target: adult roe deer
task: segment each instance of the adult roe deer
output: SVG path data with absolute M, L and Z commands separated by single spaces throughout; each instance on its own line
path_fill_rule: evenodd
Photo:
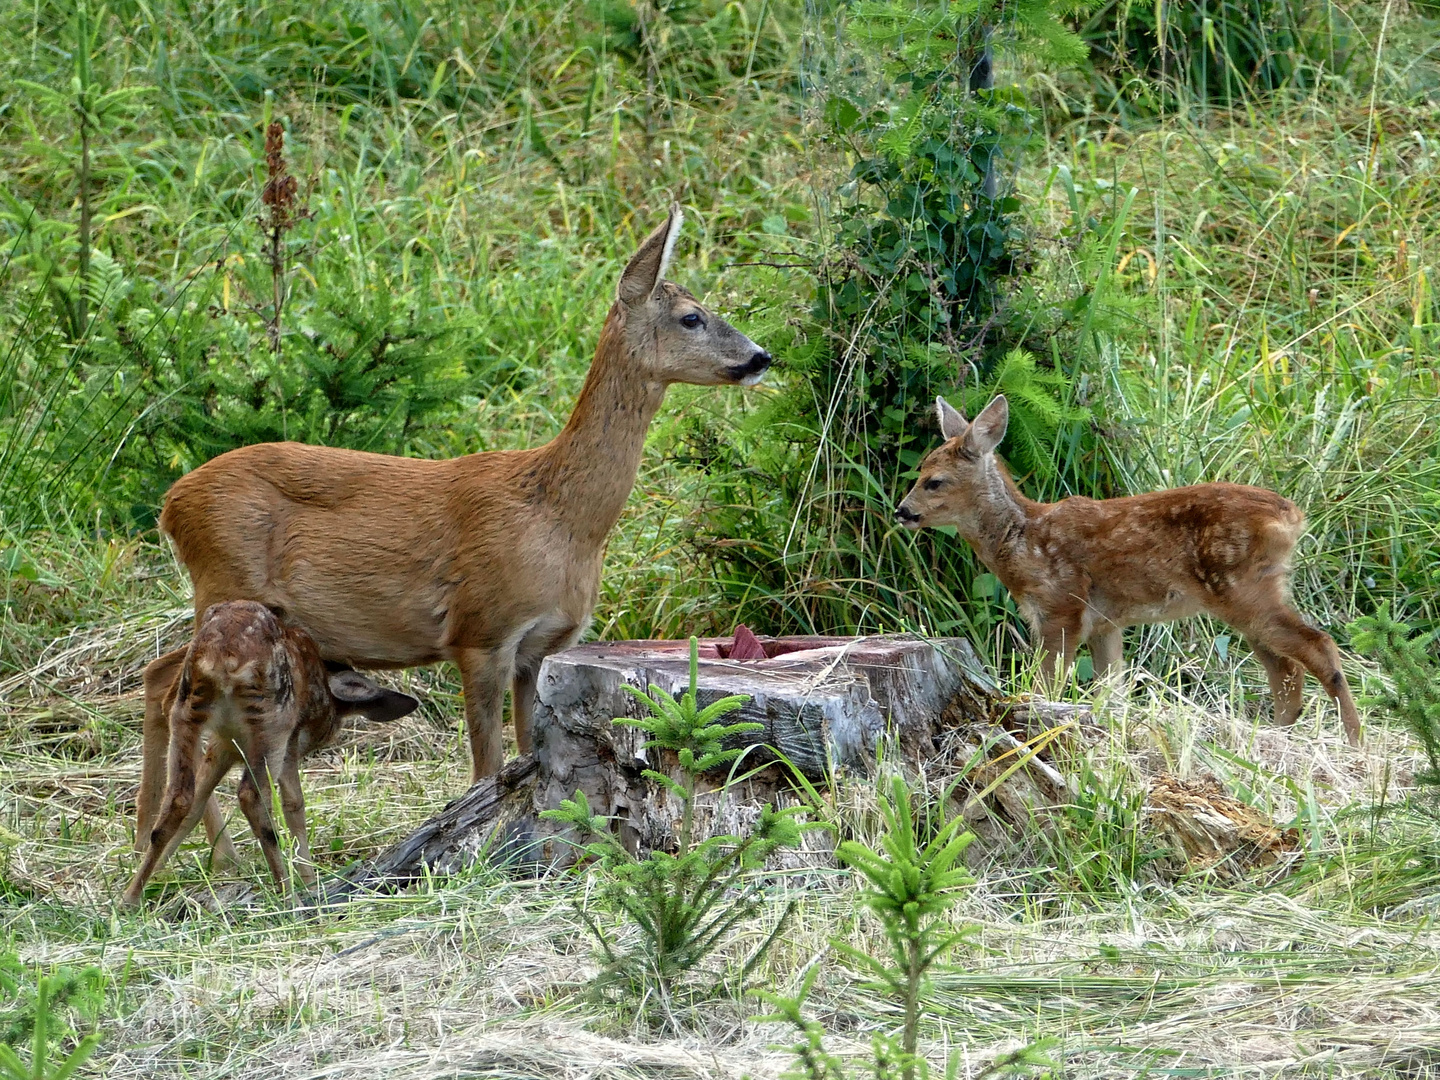
M 279 889 L 285 890 L 286 881 L 271 813 L 270 776 L 276 778 L 286 823 L 296 844 L 298 873 L 307 884 L 314 881 L 298 765 L 304 757 L 335 740 L 345 715 L 361 714 L 382 723 L 406 715 L 419 705 L 413 697 L 377 687 L 355 671 L 328 673 L 313 641 L 303 630 L 285 624 L 264 604 L 232 600 L 206 609 L 164 701 L 170 728 L 168 779 L 162 806 L 143 861 L 121 898 L 126 907 L 139 904 L 147 883 L 192 830 L 216 787 L 237 763 L 244 763 L 238 799 Z
M 1244 636 L 1268 674 L 1278 724 L 1292 725 L 1300 713 L 1303 670 L 1308 670 L 1336 701 L 1349 742 L 1360 743 L 1360 721 L 1332 637 L 1306 623 L 1288 601 L 1289 558 L 1304 525 L 1304 515 L 1292 502 L 1268 490 L 1228 483 L 1209 483 L 1102 501 L 1074 496 L 1049 505 L 1028 500 L 993 453 L 1007 431 L 1009 403 L 999 395 L 971 423 L 941 398 L 936 402 L 944 444 L 925 457 L 916 483 L 897 508 L 897 518 L 906 528 L 952 525 L 1007 588 L 1038 639 L 1044 676 L 1053 676 L 1058 658 L 1068 668 L 1080 643 L 1088 641 L 1097 675 L 1122 660 L 1122 629 L 1133 624 L 1170 621 L 1206 612 L 1231 625 Z
M 633 487 L 648 428 L 671 383 L 752 385 L 770 366 L 771 355 L 664 277 L 683 218 L 673 205 L 666 222 L 643 241 L 620 277 L 583 390 L 566 426 L 551 443 L 531 450 L 486 452 L 438 462 L 287 443 L 261 444 L 225 453 L 178 480 L 169 491 L 160 521 L 193 579 L 196 613 L 221 600 L 252 599 L 281 611 L 312 634 L 324 659 L 364 668 L 410 667 L 451 659 L 461 668 L 473 780 L 495 773 L 503 763 L 502 706 L 506 687 L 512 685 L 512 715 L 521 752 L 531 751 L 530 719 L 541 659 L 579 639 L 597 599 L 604 545 Z M 145 671 L 144 761 L 137 810 L 136 846 L 143 849 L 159 800 L 167 731 L 162 699 L 184 654 L 180 649 L 152 661 Z M 221 832 L 219 811 L 211 803 L 205 818 L 213 841 Z M 216 855 L 231 853 L 222 835 Z

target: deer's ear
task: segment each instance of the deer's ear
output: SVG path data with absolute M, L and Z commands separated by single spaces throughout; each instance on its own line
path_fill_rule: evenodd
M 354 670 L 342 670 L 328 675 L 329 688 L 341 714 L 361 714 L 372 721 L 389 722 L 409 714 L 419 707 L 419 700 L 411 696 L 380 687 Z
M 968 426 L 967 422 L 962 414 L 951 406 L 943 397 L 937 396 L 936 400 L 937 416 L 942 436 L 946 440 L 963 435 Z
M 630 305 L 642 302 L 650 297 L 664 280 L 683 221 L 683 213 L 678 203 L 672 203 L 667 220 L 644 240 L 625 268 L 617 288 L 618 299 Z
M 971 449 L 978 454 L 990 453 L 996 449 L 1004 437 L 1008 424 L 1008 401 L 1003 395 L 999 395 L 988 404 L 970 426 L 968 440 Z

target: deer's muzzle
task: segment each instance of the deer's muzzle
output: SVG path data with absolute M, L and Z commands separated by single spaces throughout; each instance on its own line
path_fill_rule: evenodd
M 918 528 L 921 520 L 921 515 L 915 512 L 908 507 L 903 501 L 896 509 L 896 518 L 899 523 L 907 528 Z
M 728 372 L 731 378 L 744 385 L 753 385 L 759 382 L 761 378 L 768 369 L 772 362 L 772 356 L 767 350 L 759 349 L 745 363 L 732 366 Z

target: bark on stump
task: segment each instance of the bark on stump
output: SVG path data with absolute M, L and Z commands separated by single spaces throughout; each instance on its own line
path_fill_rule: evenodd
M 725 720 L 759 722 L 763 729 L 735 741 L 748 749 L 737 768 L 743 773 L 767 763 L 779 766 L 754 777 L 738 801 L 757 805 L 773 797 L 790 768 L 816 783 L 841 770 L 869 772 L 880 736 L 890 733 L 903 759 L 915 764 L 933 755 L 935 726 L 946 706 L 984 715 L 993 705 L 999 693 L 969 643 L 960 638 L 931 641 L 897 635 L 860 638 L 760 638 L 766 660 L 728 660 L 729 639 L 702 640 L 696 696 L 702 706 L 730 694 L 749 694 L 751 700 Z M 548 658 L 540 675 L 534 725 L 537 768 L 536 811 L 552 807 L 581 789 L 595 811 L 615 819 L 622 840 L 636 853 L 668 845 L 678 808 L 641 775 L 644 768 L 668 769 L 643 747 L 644 732 L 611 722 L 612 717 L 640 717 L 646 707 L 623 688 L 655 685 L 677 697 L 688 687 L 688 642 L 629 641 L 584 645 Z M 703 818 L 732 816 L 736 808 L 711 806 L 703 800 L 697 809 Z
M 482 781 L 372 863 L 353 869 L 346 883 L 325 890 L 335 900 L 361 887 L 408 885 L 428 873 L 450 873 L 484 853 L 518 862 L 563 862 L 569 853 L 538 814 L 584 790 L 593 811 L 615 818 L 621 837 L 636 853 L 669 845 L 677 811 L 670 797 L 642 778 L 644 768 L 666 768 L 645 748 L 641 731 L 611 722 L 616 716 L 639 717 L 644 707 L 624 687 L 646 690 L 652 682 L 677 697 L 688 687 L 688 641 L 629 641 L 584 645 L 548 657 L 541 669 L 533 725 L 535 755 L 510 762 L 499 775 Z M 1000 699 L 997 688 L 967 640 L 924 640 L 900 634 L 858 638 L 824 637 L 757 638 L 765 660 L 730 660 L 731 639 L 701 640 L 697 696 L 702 704 L 739 692 L 752 699 L 727 719 L 759 721 L 764 729 L 737 742 L 747 748 L 740 770 L 769 765 L 724 805 L 701 799 L 696 827 L 710 833 L 741 830 L 767 800 L 785 801 L 786 773 L 790 768 L 816 783 L 841 770 L 867 772 L 873 765 L 877 740 L 889 732 L 901 756 L 914 765 L 934 755 L 936 727 L 943 713 L 987 717 Z

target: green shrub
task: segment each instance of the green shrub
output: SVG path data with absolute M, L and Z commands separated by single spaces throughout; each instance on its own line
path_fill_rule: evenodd
M 1094 452 L 1075 397 L 1075 364 L 1057 365 L 1055 308 L 1013 284 L 1030 256 L 1010 175 L 1032 136 L 1033 114 L 1017 87 L 987 85 L 991 51 L 1032 56 L 1052 66 L 1077 63 L 1084 49 L 1060 21 L 1084 4 L 1032 0 L 1019 4 L 955 5 L 909 0 L 858 5 L 846 15 L 846 31 L 857 44 L 830 59 L 823 119 L 827 140 L 855 165 L 833 196 L 833 237 L 818 270 L 812 320 L 785 356 L 786 388 L 734 443 L 705 430 L 693 433 L 693 458 L 707 462 L 714 486 L 695 538 L 744 618 L 777 630 L 852 631 L 905 626 L 986 637 L 1005 613 L 972 609 L 950 586 L 975 580 L 979 568 L 968 550 L 944 537 L 904 535 L 894 527 L 893 508 L 934 439 L 935 395 L 1016 389 L 1020 419 L 1010 446 L 1022 475 L 1036 469 L 1042 496 L 1058 490 L 1094 490 L 1083 470 Z M 1078 306 L 1059 315 L 1077 327 L 1091 318 Z M 1034 339 L 1041 361 L 1015 346 Z
M 1391 688 L 1361 700 L 1363 704 L 1383 707 L 1401 719 L 1423 748 L 1430 768 L 1416 773 L 1416 781 L 1440 793 L 1440 664 L 1430 652 L 1438 631 L 1415 634 L 1411 626 L 1393 618 L 1388 604 L 1381 606 L 1375 614 L 1357 619 L 1347 626 L 1352 645 L 1357 651 L 1375 656 L 1392 682 Z

